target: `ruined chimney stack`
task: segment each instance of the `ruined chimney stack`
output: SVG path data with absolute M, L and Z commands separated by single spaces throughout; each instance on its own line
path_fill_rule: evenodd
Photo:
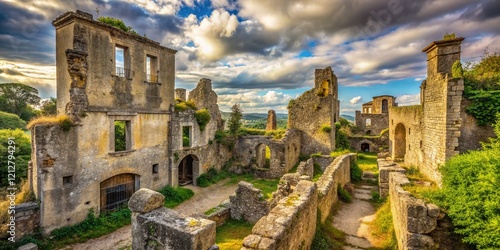
M 437 73 L 448 74 L 451 76 L 452 71 L 452 67 L 455 61 L 460 60 L 461 50 L 461 44 L 464 39 L 464 37 L 454 38 L 454 39 L 434 41 L 421 51 L 427 53 L 427 75 L 430 76 L 437 74 Z

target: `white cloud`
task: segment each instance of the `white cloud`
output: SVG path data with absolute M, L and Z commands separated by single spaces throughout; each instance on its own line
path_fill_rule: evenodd
M 360 96 L 358 96 L 353 98 L 348 102 L 352 104 L 357 104 L 361 102 L 362 101 L 362 97 Z
M 232 105 L 239 103 L 242 108 L 245 112 L 259 112 L 263 113 L 268 111 L 268 110 L 272 109 L 279 113 L 287 113 L 287 108 L 288 102 L 295 97 L 281 92 L 273 91 L 269 91 L 263 95 L 259 95 L 258 91 L 239 91 L 239 93 L 231 94 L 220 94 L 218 99 L 218 103 L 221 110 L 229 110 Z
M 396 98 L 396 102 L 398 103 L 398 106 L 403 106 L 416 105 L 420 104 L 420 94 L 417 94 L 413 95 L 403 95 Z

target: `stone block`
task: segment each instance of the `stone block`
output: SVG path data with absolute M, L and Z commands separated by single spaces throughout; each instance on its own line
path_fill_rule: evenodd
M 131 197 L 128 203 L 129 208 L 134 212 L 141 213 L 147 213 L 153 210 L 158 208 L 163 207 L 164 202 L 165 198 L 162 194 L 152 190 L 144 188 L 141 189 L 134 193 Z
M 246 236 L 243 240 L 243 246 L 246 247 L 253 249 L 257 248 L 258 247 L 260 242 L 262 238 L 261 236 L 253 234 Z
M 441 212 L 440 208 L 434 204 L 428 203 L 427 205 L 426 203 L 428 216 L 429 216 L 433 218 L 438 218 Z

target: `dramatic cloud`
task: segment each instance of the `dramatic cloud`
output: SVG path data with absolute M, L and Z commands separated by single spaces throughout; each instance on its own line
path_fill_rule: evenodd
M 348 102 L 351 104 L 357 104 L 361 102 L 362 101 L 362 97 L 360 96 L 358 96 L 353 98 Z

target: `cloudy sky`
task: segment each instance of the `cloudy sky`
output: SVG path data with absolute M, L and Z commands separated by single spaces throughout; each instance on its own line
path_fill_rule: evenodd
M 233 103 L 240 103 L 245 112 L 265 112 L 269 109 L 274 109 L 279 113 L 286 113 L 287 102 L 313 86 L 314 69 L 331 66 L 339 80 L 339 97 L 341 101 L 341 113 L 351 115 L 373 96 L 387 94 L 396 96 L 400 105 L 418 104 L 420 83 L 426 76 L 426 56 L 420 51 L 430 42 L 442 38 L 443 34 L 453 32 L 466 38 L 462 48 L 462 61 L 478 60 L 485 49 L 500 52 L 500 1 L 496 0 L 267 0 L 89 0 L 74 1 L 54 0 L 0 0 L 0 82 L 22 82 L 38 88 L 43 99 L 55 95 L 55 31 L 50 22 L 65 11 L 83 10 L 96 16 L 113 16 L 121 19 L 140 34 L 158 41 L 163 45 L 178 50 L 176 57 L 176 87 L 192 89 L 201 77 L 210 78 L 219 97 L 219 103 L 222 110 L 228 110 Z

